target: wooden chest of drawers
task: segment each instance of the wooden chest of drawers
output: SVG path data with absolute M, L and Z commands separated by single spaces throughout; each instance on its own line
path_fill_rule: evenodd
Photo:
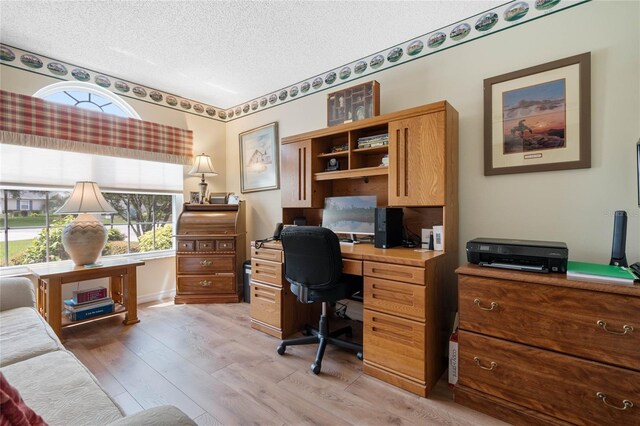
M 546 275 L 487 269 L 468 264 L 459 269 L 459 380 L 454 397 L 457 402 L 516 424 L 640 425 L 640 287 L 571 281 L 559 274 Z
M 176 252 L 176 292 L 175 303 L 198 303 L 239 302 L 242 298 L 242 264 L 245 258 L 245 228 L 244 201 L 238 205 L 186 204 L 178 220 Z

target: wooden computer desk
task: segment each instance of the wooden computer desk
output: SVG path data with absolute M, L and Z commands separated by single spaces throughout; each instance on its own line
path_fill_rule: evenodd
M 439 277 L 448 256 L 443 252 L 427 251 L 405 248 L 378 249 L 371 244 L 341 244 L 341 248 L 345 273 L 364 276 L 363 326 L 364 372 L 370 375 L 422 396 L 426 396 L 443 372 L 446 365 L 444 349 L 447 336 L 445 281 Z M 284 258 L 280 242 L 270 242 L 257 249 L 252 242 L 251 309 L 251 324 L 253 328 L 282 339 L 300 330 L 305 323 L 314 323 L 310 305 L 298 304 L 283 276 Z

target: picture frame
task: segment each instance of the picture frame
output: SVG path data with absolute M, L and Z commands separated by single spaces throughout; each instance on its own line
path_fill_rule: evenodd
M 484 176 L 585 168 L 591 168 L 590 77 L 590 52 L 581 54 L 490 78 L 484 80 Z
M 279 154 L 278 123 L 274 122 L 254 129 L 239 133 L 240 164 L 241 178 L 241 192 L 244 193 L 261 191 L 279 189 Z
M 209 199 L 208 203 L 211 204 L 226 204 L 227 202 L 227 193 L 222 192 L 224 193 L 210 193 L 209 195 Z
M 190 199 L 189 203 L 192 204 L 199 204 L 200 202 L 199 197 L 200 199 L 200 192 L 198 191 L 191 191 L 190 194 Z
M 327 126 L 330 127 L 336 125 L 360 120 L 380 115 L 380 86 L 377 81 L 373 80 L 368 82 L 327 94 Z
M 238 205 L 240 201 L 240 199 L 238 195 L 229 195 L 228 200 L 228 204 L 231 205 Z

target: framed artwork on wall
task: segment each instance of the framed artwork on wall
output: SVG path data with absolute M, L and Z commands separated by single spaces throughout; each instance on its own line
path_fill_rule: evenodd
M 240 154 L 241 186 L 241 192 L 244 193 L 277 189 L 279 188 L 278 139 L 278 130 L 277 121 L 239 134 Z
M 493 175 L 584 168 L 591 167 L 590 146 L 590 52 L 490 78 L 484 80 L 484 176 Z

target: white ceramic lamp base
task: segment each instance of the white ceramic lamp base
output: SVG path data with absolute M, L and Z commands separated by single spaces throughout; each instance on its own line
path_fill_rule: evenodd
M 62 242 L 65 250 L 76 265 L 84 265 L 94 263 L 99 258 L 104 247 L 107 241 L 107 231 L 103 224 L 94 216 L 90 214 L 80 214 L 77 218 L 63 229 L 62 236 Z

